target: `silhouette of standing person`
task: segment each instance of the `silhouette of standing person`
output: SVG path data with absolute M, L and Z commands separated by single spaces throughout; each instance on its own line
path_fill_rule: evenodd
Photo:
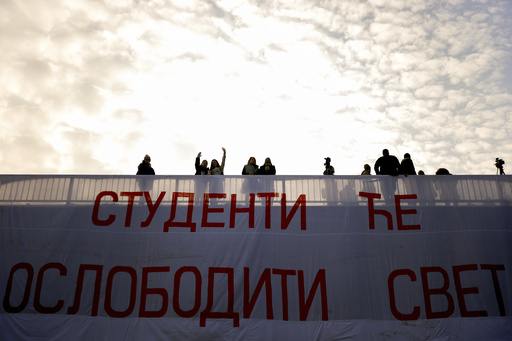
M 224 175 L 224 170 L 226 158 L 226 149 L 222 146 L 223 154 L 221 164 L 216 160 L 218 159 L 213 159 L 210 164 L 210 170 L 209 174 L 212 175 Z M 214 178 L 210 179 L 210 192 L 213 193 L 222 193 L 224 188 L 224 179 L 222 178 Z
M 390 175 L 395 176 L 400 174 L 400 164 L 398 160 L 395 156 L 389 154 L 388 148 L 382 151 L 383 156 L 379 157 L 374 166 L 375 173 L 378 175 Z
M 223 149 L 223 155 L 222 160 L 220 166 L 216 159 L 213 159 L 211 162 L 210 174 L 213 175 L 224 175 L 224 171 L 226 156 L 226 150 L 223 146 L 222 151 Z
M 151 158 L 147 153 L 144 157 L 143 161 L 139 164 L 138 169 L 136 175 L 155 175 L 155 172 L 151 165 Z M 153 177 L 140 177 L 136 180 L 141 191 L 146 192 L 151 191 L 153 186 Z M 142 203 L 144 199 L 145 200 L 143 195 L 141 198 L 140 197 Z
M 370 165 L 366 164 L 364 165 L 364 169 L 361 173 L 361 175 L 371 175 L 371 169 Z
M 276 169 L 274 165 L 272 164 L 271 159 L 267 157 L 264 164 L 256 171 L 256 175 L 275 175 L 276 173 Z M 266 178 L 260 180 L 263 185 L 265 189 L 265 192 L 275 192 L 274 187 L 274 177 L 264 177 Z
M 374 165 L 374 169 L 377 175 L 385 175 L 398 176 L 400 173 L 400 164 L 397 158 L 393 155 L 389 155 L 389 151 L 385 148 L 382 152 L 383 156 L 379 157 Z M 383 195 L 385 200 L 391 203 L 393 202 L 393 196 L 396 190 L 396 183 L 397 179 L 393 177 L 394 178 L 381 179 L 379 182 L 381 189 Z
M 254 193 L 257 191 L 258 179 L 255 177 L 249 176 L 251 177 L 247 177 L 243 180 L 242 187 L 242 191 L 246 196 L 246 200 L 249 200 L 250 196 L 249 195 L 250 193 Z M 250 157 L 247 163 L 242 170 L 242 175 L 256 175 L 259 168 L 256 162 L 255 157 Z
M 263 166 L 258 169 L 256 173 L 258 175 L 274 175 L 276 174 L 276 170 L 274 165 L 272 165 L 271 159 L 268 157 L 267 157 Z
M 196 158 L 195 163 L 195 167 L 196 171 L 195 175 L 208 175 L 209 171 L 208 165 L 208 161 L 206 160 L 202 160 L 204 161 L 200 162 L 200 158 L 202 154 L 203 153 L 199 152 Z
M 258 166 L 256 163 L 256 161 L 255 157 L 250 157 L 247 164 L 243 167 L 242 174 L 243 175 L 254 175 L 256 174 L 259 167 Z
M 362 185 L 362 190 L 365 192 L 375 193 L 375 186 L 374 184 L 375 180 L 372 176 L 372 178 L 363 178 L 362 181 L 363 187 Z M 368 164 L 364 164 L 364 169 L 361 173 L 361 175 L 371 175 L 371 166 Z
M 400 174 L 405 175 L 406 178 L 410 175 L 415 175 L 417 174 L 412 160 L 409 153 L 405 153 L 404 158 L 401 162 L 400 166 Z M 407 193 L 411 194 L 415 194 L 418 193 L 418 188 L 417 184 L 416 179 L 402 179 L 402 180 L 405 185 Z
M 413 161 L 412 160 L 409 153 L 405 153 L 404 156 L 404 158 L 401 163 L 401 171 L 400 173 L 404 175 L 416 175 L 416 173 Z

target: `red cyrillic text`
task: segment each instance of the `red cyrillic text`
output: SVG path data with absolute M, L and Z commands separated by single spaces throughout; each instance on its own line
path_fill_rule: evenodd
M 388 230 L 393 230 L 393 221 L 391 212 L 381 209 L 375 209 L 374 199 L 380 199 L 382 194 L 375 193 L 359 192 L 359 196 L 363 197 L 368 199 L 369 223 L 369 229 L 375 229 L 375 215 L 380 215 L 386 217 Z M 417 209 L 403 209 L 401 206 L 401 200 L 406 200 L 417 199 L 417 194 L 412 194 L 410 195 L 395 195 L 395 206 L 397 221 L 397 230 L 420 230 L 421 228 L 420 224 L 411 225 L 407 225 L 403 224 L 403 215 L 413 215 L 417 214 Z
M 237 194 L 231 194 L 230 205 L 222 205 L 227 197 L 227 193 L 205 193 L 202 203 L 201 222 L 201 228 L 224 228 L 227 220 L 222 216 L 226 214 L 225 210 L 229 207 L 229 228 L 235 228 L 237 215 L 248 214 L 248 228 L 255 228 L 255 214 L 256 198 L 260 198 L 265 210 L 264 228 L 271 229 L 271 220 L 272 198 L 279 198 L 279 193 L 249 193 L 248 205 L 241 207 L 237 206 Z M 117 216 L 109 211 L 109 205 L 101 206 L 105 203 L 119 203 L 120 198 L 127 198 L 124 220 L 124 226 L 129 227 L 133 225 L 133 215 L 136 199 L 144 197 L 145 205 L 149 213 L 144 221 L 137 222 L 141 228 L 150 226 L 158 210 L 162 208 L 162 203 L 166 193 L 162 191 L 154 202 L 149 192 L 122 192 L 118 194 L 112 191 L 102 191 L 96 197 L 91 219 L 93 224 L 97 226 L 110 226 L 116 221 Z M 196 232 L 197 223 L 193 221 L 194 205 L 195 194 L 188 192 L 173 192 L 169 218 L 163 225 L 163 232 L 169 232 L 169 229 L 174 227 L 187 228 L 192 232 Z M 287 195 L 283 193 L 280 200 L 281 212 L 281 229 L 286 231 L 299 209 L 300 229 L 306 231 L 306 196 L 301 194 L 287 213 Z M 186 217 L 183 221 L 177 221 L 178 210 Z M 411 210 L 400 210 L 400 214 L 413 214 Z M 399 226 L 406 230 L 407 225 L 403 225 L 400 217 Z M 373 209 L 373 201 L 370 204 Z
M 505 271 L 504 265 L 498 264 L 481 264 L 480 268 L 475 264 L 453 266 L 451 270 L 454 279 L 453 288 L 450 282 L 448 271 L 440 267 L 421 267 L 420 272 L 423 301 L 425 309 L 425 314 L 427 319 L 447 318 L 453 315 L 456 309 L 454 296 L 450 294 L 449 289 L 455 289 L 458 306 L 461 317 L 473 317 L 488 316 L 488 311 L 483 309 L 477 310 L 468 310 L 466 304 L 466 295 L 478 295 L 481 290 L 477 287 L 465 287 L 462 283 L 463 272 L 478 271 L 482 272 L 481 276 L 486 276 L 493 284 L 498 309 L 500 316 L 506 316 L 505 306 L 498 277 L 498 271 Z M 398 292 L 395 289 L 395 281 L 399 278 L 404 277 L 412 283 L 417 282 L 417 275 L 412 269 L 400 269 L 392 272 L 388 278 L 388 287 L 391 311 L 394 317 L 403 321 L 419 319 L 421 312 L 420 306 L 416 305 L 405 311 L 399 311 L 396 304 Z M 444 310 L 434 311 L 432 304 L 433 296 L 439 301 L 444 301 Z M 437 280 L 442 279 L 442 285 L 432 287 L 429 281 L 429 276 L 436 276 Z M 399 279 L 403 282 L 406 279 Z
M 205 327 L 208 319 L 224 319 L 233 320 L 233 327 L 240 327 L 240 314 L 237 310 L 235 302 L 242 304 L 242 318 L 249 319 L 258 301 L 266 307 L 266 319 L 274 320 L 274 303 L 272 297 L 273 288 L 281 288 L 282 321 L 289 321 L 291 313 L 295 320 L 306 321 L 312 309 L 318 309 L 322 321 L 328 321 L 328 308 L 326 274 L 325 269 L 320 269 L 314 277 L 306 276 L 303 270 L 265 268 L 262 273 L 257 273 L 256 286 L 251 285 L 251 273 L 249 268 L 244 268 L 243 279 L 243 290 L 235 290 L 235 269 L 227 267 L 208 267 L 207 281 L 202 280 L 204 276 L 197 267 L 189 266 L 180 267 L 173 275 L 169 266 L 143 267 L 140 275 L 132 266 L 116 266 L 106 271 L 102 265 L 88 264 L 81 264 L 78 269 L 75 283 L 68 275 L 68 270 L 62 263 L 49 263 L 44 265 L 36 272 L 30 263 L 18 263 L 11 268 L 3 301 L 4 310 L 8 313 L 22 313 L 29 305 L 32 285 L 35 279 L 35 287 L 33 304 L 35 312 L 43 314 L 56 314 L 62 311 L 65 304 L 66 291 L 74 290 L 73 303 L 66 311 L 67 315 L 86 314 L 89 306 L 91 316 L 103 315 L 115 318 L 124 318 L 136 316 L 143 318 L 160 318 L 169 313 L 169 305 L 180 318 L 193 318 L 199 314 L 199 326 Z M 85 308 L 81 309 L 82 296 L 89 297 L 85 303 Z M 243 293 L 243 300 L 235 300 L 238 292 Z M 298 297 L 289 298 L 289 292 L 298 292 Z M 55 290 L 55 280 L 60 290 Z M 259 300 L 264 292 L 265 300 Z M 298 301 L 298 307 L 290 304 Z M 298 289 L 290 291 L 290 286 Z M 207 290 L 202 289 L 205 282 Z M 12 288 L 24 288 L 21 291 Z M 103 311 L 99 310 L 103 302 Z M 206 301 L 201 295 L 206 294 Z M 201 311 L 202 301 L 205 305 Z

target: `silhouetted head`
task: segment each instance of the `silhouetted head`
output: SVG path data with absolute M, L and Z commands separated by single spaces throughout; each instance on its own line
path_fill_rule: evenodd
M 436 175 L 451 175 L 451 173 L 445 168 L 440 168 L 436 171 Z
M 384 149 L 382 152 L 382 153 L 384 156 L 388 156 L 389 154 L 389 153 L 388 149 Z

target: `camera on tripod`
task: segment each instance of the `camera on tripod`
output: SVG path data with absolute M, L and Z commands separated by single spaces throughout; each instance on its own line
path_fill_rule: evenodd
M 505 175 L 503 168 L 503 166 L 505 163 L 504 159 L 496 158 L 495 163 L 495 165 L 497 169 L 498 171 L 499 169 L 500 175 Z

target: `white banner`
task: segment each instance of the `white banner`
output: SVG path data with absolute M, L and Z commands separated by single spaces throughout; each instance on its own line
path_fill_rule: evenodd
M 323 176 L 317 177 L 271 176 L 0 176 L 0 291 L 3 301 L 0 317 L 0 340 L 44 339 L 123 340 L 348 340 L 413 339 L 509 340 L 512 333 L 512 178 L 508 176 Z

